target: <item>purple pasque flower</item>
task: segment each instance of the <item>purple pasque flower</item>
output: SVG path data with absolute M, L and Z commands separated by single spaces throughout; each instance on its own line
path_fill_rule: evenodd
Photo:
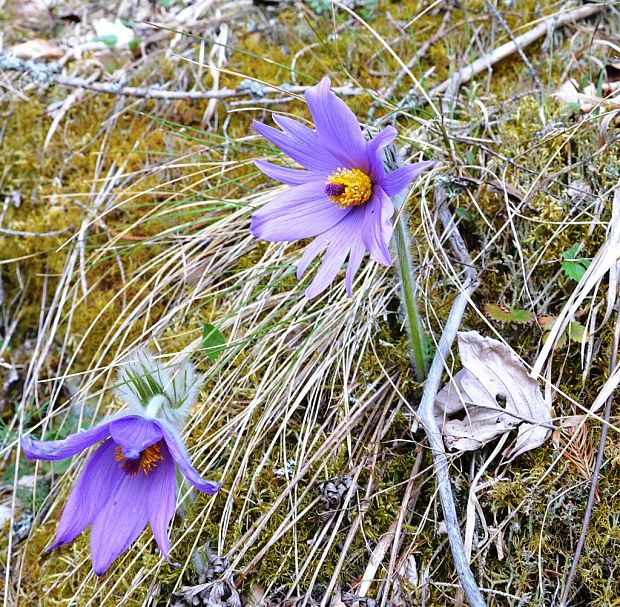
M 260 160 L 255 161 L 259 169 L 268 176 L 292 187 L 258 210 L 252 215 L 251 230 L 256 237 L 269 241 L 291 241 L 315 237 L 314 241 L 307 247 L 297 267 L 297 279 L 301 277 L 315 257 L 327 248 L 320 267 L 305 293 L 308 298 L 316 296 L 329 286 L 348 256 L 345 284 L 349 297 L 352 292 L 352 282 L 366 251 L 374 261 L 391 266 L 389 244 L 393 231 L 391 219 L 395 207 L 389 197 L 398 194 L 424 170 L 431 166 L 433 162 L 420 162 L 402 167 L 389 173 L 385 172 L 380 151 L 395 139 L 397 132 L 393 126 L 384 127 L 371 141 L 366 141 L 356 117 L 343 101 L 330 91 L 330 80 L 325 76 L 319 84 L 306 90 L 306 100 L 314 121 L 316 131 L 289 117 L 274 114 L 273 118 L 280 130 L 255 121 L 253 125 L 257 132 L 281 149 L 306 170 L 285 168 Z
M 90 525 L 90 541 L 93 569 L 97 575 L 102 575 L 112 563 L 142 532 L 148 522 L 160 550 L 167 559 L 170 549 L 168 526 L 176 509 L 176 480 L 175 465 L 192 485 L 202 492 L 212 494 L 219 490 L 220 484 L 204 480 L 192 465 L 179 435 L 180 427 L 197 393 L 201 380 L 196 377 L 192 366 L 188 362 L 169 370 L 156 362 L 146 350 L 138 350 L 131 361 L 121 372 L 118 392 L 129 404 L 130 412 L 110 418 L 94 428 L 74 434 L 63 440 L 39 441 L 24 436 L 21 447 L 30 459 L 57 460 L 70 457 L 103 440 L 90 457 L 65 505 L 51 550 L 72 541 Z

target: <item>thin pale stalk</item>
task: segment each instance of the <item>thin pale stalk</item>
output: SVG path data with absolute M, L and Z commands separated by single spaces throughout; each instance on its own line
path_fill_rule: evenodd
M 477 274 L 465 246 L 446 206 L 445 193 L 437 185 L 435 196 L 438 214 L 454 253 L 464 268 L 465 279 L 454 301 L 437 347 L 425 385 L 421 401 L 417 412 L 428 439 L 433 455 L 434 470 L 447 533 L 456 570 L 462 587 L 471 607 L 486 607 L 486 603 L 471 571 L 461 535 L 449 473 L 448 461 L 441 433 L 435 417 L 434 406 L 444 370 L 446 361 L 449 357 L 451 348 L 458 331 L 470 297 L 477 285 Z
M 435 192 L 438 213 L 453 251 L 464 267 L 465 279 L 453 303 L 427 377 L 423 348 L 423 336 L 415 296 L 415 274 L 410 252 L 406 218 L 402 210 L 407 194 L 396 196 L 392 199 L 399 217 L 395 227 L 396 248 L 401 287 L 401 297 L 406 316 L 413 368 L 419 380 L 426 380 L 422 397 L 417 413 L 424 429 L 433 455 L 434 470 L 447 533 L 456 570 L 462 587 L 471 607 L 486 607 L 485 601 L 470 568 L 459 526 L 449 472 L 448 461 L 441 433 L 434 414 L 434 402 L 439 389 L 446 362 L 459 328 L 471 294 L 477 285 L 477 275 L 467 250 L 447 208 L 445 194 L 438 185 Z M 391 145 L 384 150 L 386 168 L 393 171 L 398 165 L 396 151 Z

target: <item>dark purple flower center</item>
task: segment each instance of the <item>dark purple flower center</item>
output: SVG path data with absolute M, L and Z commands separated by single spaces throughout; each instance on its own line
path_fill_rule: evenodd
M 156 443 L 143 450 L 137 458 L 128 458 L 122 453 L 122 449 L 118 444 L 115 448 L 115 459 L 123 471 L 130 476 L 134 476 L 141 471 L 146 475 L 152 472 L 163 459 L 159 445 Z
M 327 182 L 325 185 L 324 191 L 327 196 L 332 197 L 338 197 L 345 192 L 345 186 L 341 184 L 331 183 Z

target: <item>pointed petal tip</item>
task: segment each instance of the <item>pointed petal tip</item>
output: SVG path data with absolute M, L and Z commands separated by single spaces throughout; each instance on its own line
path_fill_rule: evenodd
M 304 292 L 304 296 L 309 300 L 313 299 L 319 295 L 324 291 L 325 291 L 331 282 L 328 284 L 322 285 L 324 284 L 314 284 L 316 280 L 313 280 L 311 284 L 306 288 Z
M 282 167 L 260 159 L 255 159 L 254 164 L 262 173 L 275 180 L 291 186 L 303 185 L 303 184 L 313 180 L 317 180 L 321 179 L 321 175 L 315 175 L 310 171 L 291 168 L 286 167 Z
M 36 459 L 50 461 L 64 459 L 75 455 L 109 436 L 108 430 L 110 423 L 105 423 L 89 429 L 71 434 L 66 438 L 59 440 L 37 440 L 33 439 L 29 436 L 21 436 L 21 442 L 22 450 L 29 459 Z
M 106 572 L 109 567 L 109 566 L 96 565 L 94 564 L 92 565 L 94 573 L 99 577 L 102 577 Z
M 310 87 L 306 90 L 305 95 L 306 99 L 308 98 L 308 94 L 312 95 L 313 94 L 319 91 L 323 92 L 325 89 L 329 92 L 331 88 L 331 82 L 330 77 L 326 75 L 315 85 Z
M 162 426 L 162 429 L 167 448 L 174 462 L 187 481 L 197 489 L 203 493 L 212 494 L 216 493 L 221 488 L 221 484 L 217 482 L 205 480 L 192 464 L 184 445 L 181 440 L 179 435 L 167 427 Z
M 384 247 L 369 253 L 372 260 L 381 265 L 388 267 L 392 267 L 392 260 L 390 255 L 389 250 L 385 250 Z
M 313 119 L 319 142 L 324 149 L 338 161 L 339 165 L 348 168 L 358 168 L 364 171 L 368 171 L 368 162 L 366 150 L 366 142 L 360 124 L 352 110 L 331 89 L 331 83 L 328 77 L 324 77 L 317 85 L 309 88 L 305 94 L 307 104 Z
M 437 163 L 438 165 L 438 161 L 434 160 L 430 160 L 428 161 L 422 161 L 415 163 L 414 164 L 414 165 L 419 167 L 421 172 L 422 171 L 427 170 L 433 168 Z
M 35 453 L 33 449 L 33 439 L 28 436 L 21 436 L 20 441 L 21 449 L 28 459 L 36 459 Z
M 265 127 L 269 126 L 257 120 L 253 120 L 252 123 L 252 127 L 257 133 L 262 135 L 261 131 L 261 127 Z
M 422 161 L 411 164 L 407 164 L 392 171 L 384 175 L 380 181 L 380 185 L 384 192 L 389 196 L 393 196 L 398 194 L 420 176 L 422 172 L 432 168 L 436 161 Z
M 262 223 L 259 217 L 255 214 L 251 216 L 250 232 L 254 237 L 259 239 L 264 240 L 263 236 Z
M 217 493 L 221 490 L 222 486 L 222 482 L 209 481 L 205 481 L 204 486 L 198 489 L 203 493 L 212 495 Z

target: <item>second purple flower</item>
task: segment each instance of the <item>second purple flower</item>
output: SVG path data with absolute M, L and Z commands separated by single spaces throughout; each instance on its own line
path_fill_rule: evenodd
M 292 187 L 258 210 L 252 216 L 251 231 L 256 237 L 269 241 L 292 241 L 315 237 L 306 249 L 298 265 L 297 278 L 301 277 L 320 252 L 326 249 L 322 263 L 306 292 L 308 299 L 318 295 L 333 281 L 343 263 L 349 258 L 345 281 L 347 293 L 351 296 L 353 280 L 367 250 L 372 259 L 384 265 L 391 265 L 389 245 L 393 230 L 391 218 L 395 207 L 389 197 L 398 194 L 424 170 L 433 165 L 432 161 L 407 165 L 389 173 L 385 172 L 379 151 L 394 140 L 397 133 L 394 127 L 388 126 L 367 142 L 356 117 L 346 104 L 330 91 L 330 80 L 326 77 L 306 92 L 306 100 L 314 121 L 316 131 L 291 118 L 274 114 L 273 119 L 281 130 L 254 121 L 254 130 L 281 149 L 307 171 L 282 167 L 257 159 L 256 164 L 263 173 Z
M 145 350 L 137 350 L 132 360 L 121 370 L 118 394 L 130 406 L 130 411 L 110 418 L 94 428 L 74 434 L 63 440 L 40 441 L 25 437 L 21 440 L 23 451 L 30 459 L 53 460 L 68 458 L 102 441 L 89 459 L 65 505 L 58 527 L 56 538 L 49 550 L 71 542 L 90 525 L 90 540 L 93 568 L 96 574 L 102 575 L 112 563 L 142 533 L 148 522 L 160 550 L 167 560 L 170 549 L 168 529 L 176 508 L 176 466 L 188 481 L 201 492 L 212 494 L 220 489 L 219 483 L 203 479 L 191 464 L 180 436 L 180 429 L 197 395 L 201 380 L 196 376 L 192 365 L 187 362 L 170 370 L 160 364 Z

